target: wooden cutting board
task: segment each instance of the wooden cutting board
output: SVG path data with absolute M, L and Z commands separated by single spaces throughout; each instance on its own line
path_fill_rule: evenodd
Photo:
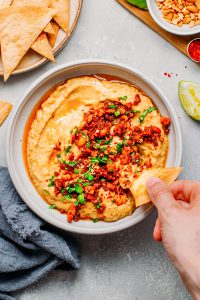
M 155 23 L 148 11 L 142 10 L 130 4 L 125 0 L 117 0 L 121 5 L 127 9 L 134 15 L 138 18 L 153 30 L 165 39 L 175 47 L 187 56 L 188 56 L 187 51 L 187 46 L 188 44 L 193 38 L 198 37 L 200 38 L 200 34 L 199 34 L 195 36 L 188 36 L 184 37 L 175 35 L 167 32 Z

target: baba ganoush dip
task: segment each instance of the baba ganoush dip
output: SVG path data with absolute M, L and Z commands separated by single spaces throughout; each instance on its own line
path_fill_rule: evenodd
M 54 89 L 43 102 L 37 110 L 28 129 L 25 146 L 26 150 L 26 159 L 29 173 L 34 186 L 38 193 L 49 203 L 49 207 L 66 214 L 68 222 L 83 220 L 87 220 L 112 222 L 131 215 L 135 209 L 134 198 L 130 192 L 130 186 L 144 170 L 154 168 L 161 168 L 165 166 L 168 149 L 168 139 L 170 120 L 162 116 L 149 97 L 138 88 L 128 83 L 124 82 L 101 79 L 94 76 L 83 76 L 68 80 Z

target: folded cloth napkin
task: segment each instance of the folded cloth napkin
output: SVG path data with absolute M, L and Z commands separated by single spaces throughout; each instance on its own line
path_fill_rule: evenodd
M 12 300 L 14 299 L 9 293 L 25 287 L 37 281 L 57 267 L 62 265 L 62 269 L 69 270 L 73 268 L 78 269 L 80 265 L 78 247 L 75 241 L 70 237 L 60 231 L 57 231 L 34 214 L 21 199 L 15 189 L 12 183 L 8 172 L 6 168 L 0 166 L 0 299 L 7 300 Z

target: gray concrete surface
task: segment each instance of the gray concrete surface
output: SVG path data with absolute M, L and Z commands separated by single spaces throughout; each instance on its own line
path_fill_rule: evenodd
M 71 272 L 55 271 L 39 283 L 33 286 L 14 294 L 18 300 L 55 300 L 59 299 L 76 300 L 160 300 L 174 300 L 190 299 L 176 271 L 169 261 L 161 245 L 155 243 L 152 239 L 152 231 L 156 216 L 152 214 L 146 220 L 134 227 L 119 233 L 105 236 L 94 237 L 88 236 L 76 236 L 81 245 L 82 258 L 80 270 Z M 77 59 L 92 58 L 102 58 L 120 61 L 137 68 L 153 79 L 164 91 L 169 98 L 180 120 L 183 133 L 183 165 L 185 167 L 182 178 L 199 179 L 199 171 L 200 135 L 199 124 L 190 119 L 182 109 L 177 96 L 177 84 L 181 79 L 200 81 L 199 66 L 193 63 L 183 55 L 153 32 L 123 8 L 114 0 L 84 0 L 83 10 L 76 30 L 68 45 L 57 57 L 57 65 Z M 52 68 L 53 64 L 49 63 L 34 71 L 23 75 L 13 77 L 5 84 L 0 80 L 0 96 L 17 104 L 25 89 L 40 75 Z M 0 164 L 6 165 L 4 148 L 5 142 L 6 122 L 0 130 Z M 164 72 L 174 73 L 171 78 L 164 77 Z

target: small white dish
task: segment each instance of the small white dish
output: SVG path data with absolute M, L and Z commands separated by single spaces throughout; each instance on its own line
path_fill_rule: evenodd
M 163 18 L 161 10 L 158 7 L 156 3 L 156 0 L 147 0 L 147 4 L 149 12 L 156 23 L 162 28 L 167 31 L 176 35 L 180 35 L 185 36 L 192 35 L 200 33 L 200 25 L 195 26 L 190 28 L 188 25 L 184 25 L 181 27 L 179 27 L 168 22 Z
M 152 204 L 145 205 L 135 210 L 132 215 L 118 221 L 110 223 L 102 222 L 95 223 L 88 221 L 83 221 L 67 223 L 66 216 L 59 213 L 58 211 L 50 210 L 47 203 L 39 196 L 31 182 L 24 165 L 22 143 L 25 126 L 31 112 L 43 95 L 54 86 L 58 83 L 73 77 L 90 74 L 104 74 L 117 76 L 138 86 L 150 96 L 162 114 L 169 117 L 172 122 L 169 138 L 169 151 L 166 165 L 170 167 L 174 166 L 176 167 L 180 166 L 182 155 L 182 136 L 178 118 L 169 101 L 160 89 L 148 78 L 143 74 L 136 70 L 125 65 L 103 60 L 99 61 L 91 60 L 73 62 L 56 67 L 43 75 L 32 84 L 23 97 L 21 101 L 12 113 L 8 129 L 6 145 L 7 161 L 8 169 L 12 180 L 18 192 L 24 201 L 36 214 L 49 223 L 63 230 L 84 234 L 104 234 L 119 231 L 134 225 L 144 219 L 151 212 L 153 208 Z

